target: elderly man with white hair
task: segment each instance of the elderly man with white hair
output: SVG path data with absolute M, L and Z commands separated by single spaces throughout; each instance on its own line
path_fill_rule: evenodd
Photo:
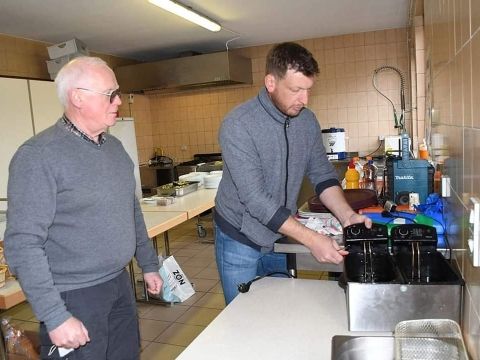
M 138 200 L 135 196 L 134 165 L 119 140 L 106 133 L 107 128 L 115 124 L 118 108 L 121 104 L 119 88 L 113 72 L 102 59 L 82 56 L 73 60 L 63 67 L 55 80 L 59 98 L 64 107 L 64 114 L 54 125 L 25 142 L 14 155 L 9 169 L 7 227 L 5 238 L 5 254 L 11 270 L 15 273 L 40 323 L 42 358 L 59 358 L 57 348 L 76 349 L 68 355 L 68 359 L 138 359 L 140 346 L 137 315 L 134 294 L 125 268 L 134 255 L 142 271 L 147 288 L 153 294 L 160 293 L 162 281 L 158 273 L 159 263 L 148 237 Z

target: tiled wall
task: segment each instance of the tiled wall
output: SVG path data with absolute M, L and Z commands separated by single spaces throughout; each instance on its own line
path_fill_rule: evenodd
M 427 128 L 431 128 L 432 134 L 433 151 L 436 159 L 444 162 L 444 172 L 451 177 L 452 196 L 448 200 L 446 217 L 453 247 L 459 249 L 466 249 L 468 215 L 469 200 L 471 196 L 480 196 L 480 163 L 477 158 L 480 151 L 480 0 L 424 0 L 425 38 L 425 67 L 427 107 L 426 116 Z M 480 268 L 473 268 L 466 252 L 459 250 L 456 255 L 466 283 L 464 306 L 463 329 L 469 352 L 473 359 L 480 359 Z
M 323 128 L 342 127 L 346 130 L 348 151 L 358 151 L 365 154 L 376 149 L 379 144 L 378 135 L 396 134 L 393 124 L 392 109 L 388 102 L 372 88 L 372 73 L 376 67 L 387 64 L 399 67 L 407 76 L 408 72 L 408 60 L 407 37 L 405 28 L 298 41 L 313 53 L 320 65 L 321 73 L 311 94 L 309 106 L 316 114 Z M 218 128 L 224 116 L 235 106 L 255 95 L 263 84 L 265 57 L 271 45 L 246 48 L 236 51 L 252 59 L 254 82 L 253 86 L 243 86 L 202 90 L 166 95 L 134 95 L 134 104 L 129 104 L 124 96 L 120 116 L 135 116 L 140 162 L 145 162 L 152 156 L 155 148 L 161 148 L 165 154 L 173 157 L 177 161 L 190 160 L 195 153 L 214 152 L 220 151 L 217 139 Z M 45 61 L 49 59 L 46 47 L 51 44 L 12 37 L 0 34 L 0 76 L 14 76 L 41 79 L 49 79 Z M 379 87 L 399 106 L 399 82 L 395 73 L 382 73 L 379 77 Z M 92 53 L 103 58 L 113 67 L 133 62 L 107 55 Z
M 373 69 L 386 64 L 398 67 L 408 79 L 408 54 L 406 29 L 391 29 L 379 31 L 297 41 L 312 51 L 320 66 L 320 75 L 311 93 L 309 106 L 316 114 L 323 128 L 334 127 L 342 127 L 346 129 L 348 151 L 358 151 L 365 154 L 375 150 L 379 146 L 378 135 L 395 135 L 392 107 L 385 99 L 374 90 L 372 83 Z M 153 139 L 154 147 L 160 147 L 177 161 L 190 160 L 195 153 L 220 151 L 217 139 L 218 128 L 224 116 L 235 106 L 255 95 L 263 84 L 265 60 L 268 51 L 272 45 L 267 45 L 236 50 L 252 60 L 254 85 L 230 88 L 202 90 L 166 95 L 149 95 L 151 103 Z M 379 87 L 391 98 L 399 109 L 400 80 L 394 72 L 383 72 L 378 77 Z M 409 122 L 406 127 L 412 128 Z M 407 97 L 409 86 L 407 82 Z

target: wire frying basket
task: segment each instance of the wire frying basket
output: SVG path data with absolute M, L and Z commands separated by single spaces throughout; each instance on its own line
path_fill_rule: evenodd
M 416 320 L 402 321 L 396 325 L 394 334 L 395 340 L 395 360 L 468 360 L 467 354 L 463 340 L 460 327 L 455 321 L 447 319 L 424 319 Z

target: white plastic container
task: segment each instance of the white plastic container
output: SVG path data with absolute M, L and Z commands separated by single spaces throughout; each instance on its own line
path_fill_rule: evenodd
M 346 153 L 345 130 L 342 128 L 331 128 L 321 130 L 322 134 L 322 140 L 329 160 L 342 160 L 346 158 Z
M 81 41 L 75 38 L 70 40 L 60 43 L 47 47 L 47 49 L 50 59 L 57 59 L 67 55 L 78 53 L 82 55 L 89 56 L 89 51 L 86 45 Z

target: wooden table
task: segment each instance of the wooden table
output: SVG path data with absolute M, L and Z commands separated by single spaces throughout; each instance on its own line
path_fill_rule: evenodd
M 148 236 L 153 240 L 153 244 L 158 256 L 157 235 L 163 233 L 164 237 L 165 251 L 167 256 L 170 254 L 169 245 L 168 230 L 188 220 L 187 212 L 175 211 L 167 211 L 163 212 L 143 212 L 144 220 L 146 225 Z
M 142 211 L 145 213 L 152 212 L 184 211 L 187 213 L 188 219 L 191 219 L 198 216 L 206 211 L 214 208 L 215 204 L 215 197 L 218 189 L 208 189 L 202 188 L 194 192 L 188 194 L 184 196 L 175 198 L 175 203 L 165 206 L 154 206 L 141 202 Z M 197 230 L 199 237 L 204 237 L 206 233 L 204 228 L 197 218 Z
M 200 189 L 196 191 L 188 194 L 184 196 L 175 198 L 175 203 L 165 206 L 152 206 L 147 204 L 141 203 L 141 208 L 144 213 L 153 212 L 170 212 L 174 211 L 186 212 L 189 219 L 193 218 L 206 211 L 212 209 L 215 205 L 215 197 L 218 189 Z

